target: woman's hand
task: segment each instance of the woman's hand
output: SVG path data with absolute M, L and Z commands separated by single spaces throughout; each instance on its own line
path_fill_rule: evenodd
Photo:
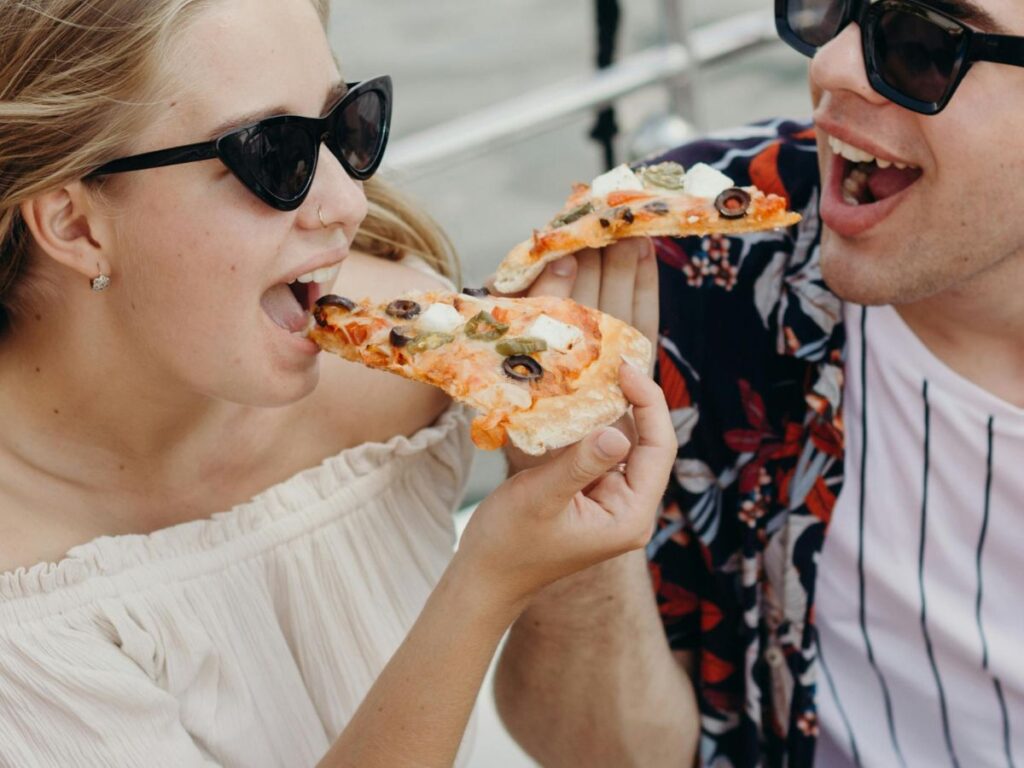
M 620 386 L 632 406 L 636 432 L 635 446 L 618 428 L 610 427 L 598 430 L 545 463 L 520 472 L 501 485 L 479 505 L 465 531 L 452 567 L 464 571 L 488 597 L 521 609 L 537 591 L 556 580 L 594 564 L 644 546 L 649 539 L 656 511 L 677 451 L 675 435 L 661 389 L 645 373 L 625 363 L 620 370 Z
M 578 303 L 598 309 L 638 328 L 650 341 L 656 350 L 659 318 L 658 271 L 653 242 L 650 238 L 629 238 L 602 249 L 586 249 L 549 264 L 523 296 L 551 296 L 571 298 Z M 530 456 L 508 445 L 505 450 L 510 475 L 551 459 L 557 452 L 540 457 Z M 634 442 L 635 430 L 628 413 L 615 426 Z

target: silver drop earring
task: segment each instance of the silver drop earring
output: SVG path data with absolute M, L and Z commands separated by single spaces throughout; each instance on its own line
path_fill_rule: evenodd
M 91 280 L 90 283 L 92 290 L 96 292 L 100 292 L 105 290 L 111 285 L 111 280 L 109 276 L 105 274 L 101 274 Z

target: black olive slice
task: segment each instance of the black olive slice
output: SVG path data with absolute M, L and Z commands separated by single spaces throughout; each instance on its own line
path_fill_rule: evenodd
M 392 346 L 398 348 L 404 347 L 416 338 L 414 335 L 407 335 L 408 329 L 402 326 L 396 326 L 390 330 L 389 339 Z
M 751 197 L 749 193 L 741 188 L 733 187 L 722 192 L 716 199 L 714 204 L 716 209 L 723 218 L 730 219 L 736 219 L 744 217 L 748 212 L 751 202 Z
M 327 324 L 327 320 L 325 310 L 328 307 L 337 307 L 350 312 L 357 308 L 356 303 L 349 299 L 344 297 L 332 294 L 328 294 L 318 299 L 313 309 L 313 315 L 318 325 L 324 328 Z
M 467 287 L 462 290 L 462 293 L 469 296 L 480 298 L 490 296 L 490 291 L 485 287 L 475 288 Z
M 541 378 L 544 372 L 540 364 L 534 358 L 524 355 L 508 356 L 503 362 L 503 371 L 511 378 L 520 381 L 532 381 Z
M 401 319 L 412 319 L 421 313 L 422 309 L 420 305 L 412 300 L 398 299 L 390 303 L 385 310 L 388 315 Z
M 330 306 L 339 307 L 351 311 L 357 307 L 356 303 L 349 299 L 338 295 L 328 294 L 317 300 L 316 305 L 319 307 L 325 307 Z

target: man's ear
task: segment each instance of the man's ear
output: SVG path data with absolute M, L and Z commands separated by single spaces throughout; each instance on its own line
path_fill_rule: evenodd
M 38 246 L 46 255 L 90 280 L 101 274 L 111 275 L 111 267 L 108 251 L 103 244 L 109 239 L 91 197 L 81 181 L 77 181 L 37 196 L 21 204 L 20 211 L 23 219 Z

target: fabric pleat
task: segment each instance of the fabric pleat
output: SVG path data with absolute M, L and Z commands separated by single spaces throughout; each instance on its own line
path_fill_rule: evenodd
M 406 634 L 453 553 L 454 529 L 451 514 L 460 501 L 472 453 L 466 410 L 454 405 L 433 425 L 413 435 L 349 449 L 226 512 L 145 535 L 103 537 L 71 549 L 64 559 L 0 575 L 0 766 L 313 766 L 348 722 L 371 685 Z

